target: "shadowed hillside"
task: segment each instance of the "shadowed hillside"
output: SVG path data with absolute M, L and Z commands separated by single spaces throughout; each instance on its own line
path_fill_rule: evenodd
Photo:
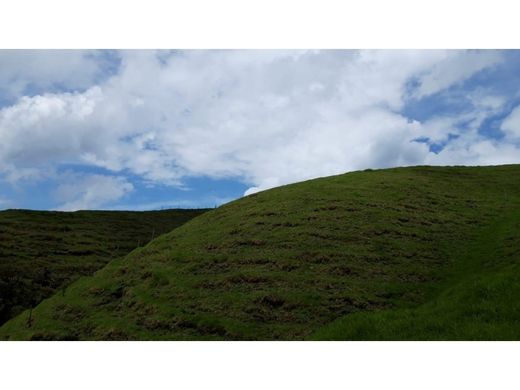
M 202 215 L 123 258 L 114 260 L 92 277 L 80 279 L 64 291 L 43 302 L 30 313 L 26 311 L 0 328 L 0 337 L 7 339 L 191 339 L 266 339 L 520 339 L 519 254 L 520 165 L 493 167 L 416 167 L 357 172 L 299 183 L 259 193 L 225 205 Z
M 144 245 L 153 238 L 170 231 L 206 210 L 172 210 L 141 212 L 100 211 L 56 212 L 17 210 L 0 211 L 0 324 L 23 310 L 34 306 L 43 299 L 52 295 L 55 291 L 81 276 L 90 275 L 105 265 L 109 260 L 123 256 L 140 245 Z

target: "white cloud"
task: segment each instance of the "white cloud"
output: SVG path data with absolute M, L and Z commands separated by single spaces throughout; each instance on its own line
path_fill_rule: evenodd
M 480 137 L 478 131 L 484 121 L 491 116 L 499 114 L 504 108 L 506 100 L 502 97 L 487 93 L 484 91 L 478 91 L 474 93 L 470 93 L 466 96 L 473 106 L 472 110 L 466 110 L 456 114 L 435 116 L 421 123 L 421 130 L 422 137 L 427 137 L 431 143 L 440 143 L 447 142 L 450 136 L 460 136 L 466 133 L 466 138 L 468 143 L 475 143 L 479 141 Z
M 448 51 L 442 52 L 445 57 L 443 60 L 438 62 L 424 72 L 421 76 L 419 82 L 419 87 L 414 95 L 418 98 L 433 94 L 453 85 L 459 84 L 467 79 L 477 72 L 494 65 L 501 61 L 502 56 L 500 51 L 492 50 L 471 51 Z
M 103 130 L 98 120 L 92 115 L 95 107 L 100 103 L 102 96 L 100 88 L 94 87 L 83 93 L 77 93 L 47 94 L 40 96 L 21 98 L 17 104 L 0 110 L 0 137 L 3 141 L 0 145 L 0 157 L 3 161 L 20 167 L 27 166 L 31 167 L 56 162 L 66 162 L 98 142 Z
M 501 129 L 506 135 L 506 137 L 512 140 L 520 141 L 520 106 L 517 106 L 502 123 Z
M 126 178 L 94 174 L 86 174 L 82 175 L 72 174 L 68 174 L 65 183 L 58 186 L 54 193 L 55 199 L 62 204 L 56 209 L 66 211 L 72 211 L 86 209 L 95 209 L 118 200 L 134 190 L 134 186 L 125 179 Z
M 486 149 L 474 128 L 502 105 L 501 99 L 484 94 L 474 97 L 474 110 L 463 117 L 436 118 L 426 123 L 413 122 L 399 113 L 410 96 L 420 97 L 445 89 L 500 61 L 500 55 L 493 51 L 275 51 L 194 51 L 170 52 L 136 51 L 120 52 L 121 66 L 118 73 L 103 83 L 75 93 L 50 93 L 20 99 L 17 103 L 0 111 L 0 172 L 30 170 L 44 171 L 63 163 L 91 164 L 116 172 L 130 172 L 151 182 L 180 185 L 185 176 L 236 177 L 252 185 L 247 193 L 300 180 L 363 168 L 421 164 L 429 161 L 441 163 L 460 158 L 465 161 L 484 161 L 494 154 L 504 153 L 505 146 L 497 145 Z M 447 140 L 448 133 L 457 131 L 457 123 L 472 121 L 469 132 L 438 155 L 432 154 L 424 143 L 412 142 L 415 138 L 428 136 L 437 141 Z M 417 88 L 411 91 L 409 81 L 415 79 Z
M 451 142 L 439 155 L 429 154 L 424 163 L 434 165 L 486 165 L 515 164 L 520 163 L 520 148 L 514 145 L 500 142 L 473 135 L 469 137 L 462 137 Z
M 38 90 L 53 88 L 64 88 L 72 90 L 89 88 L 102 74 L 106 63 L 101 52 L 88 50 L 0 50 L 0 92 L 3 98 L 13 99 L 26 92 L 28 87 Z

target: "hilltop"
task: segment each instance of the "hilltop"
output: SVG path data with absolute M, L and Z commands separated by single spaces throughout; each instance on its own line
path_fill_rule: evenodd
M 24 310 L 32 307 L 81 276 L 91 275 L 111 260 L 125 255 L 138 246 L 144 245 L 152 239 L 177 227 L 206 210 L 178 210 L 171 210 L 140 212 L 103 211 L 56 212 L 21 210 L 8 210 L 0 212 L 0 324 Z
M 520 259 L 520 165 L 491 167 L 416 167 L 361 171 L 284 186 L 245 197 L 203 214 L 124 257 L 112 261 L 92 277 L 81 278 L 64 291 L 44 301 L 30 313 L 26 311 L 0 328 L 0 337 L 4 339 L 61 340 L 115 340 L 184 340 L 413 339 L 520 339 L 519 271 Z

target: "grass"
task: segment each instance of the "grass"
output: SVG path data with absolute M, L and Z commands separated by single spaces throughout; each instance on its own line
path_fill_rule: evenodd
M 520 229 L 520 210 L 514 210 L 501 218 L 482 233 L 474 243 L 468 246 L 452 269 L 447 271 L 447 279 L 437 295 L 430 300 L 417 307 L 359 313 L 343 317 L 320 329 L 312 336 L 316 340 L 518 340 L 520 336 Z
M 125 255 L 138 246 L 144 245 L 152 239 L 177 227 L 201 213 L 205 210 L 171 210 L 144 212 L 81 211 L 72 213 L 19 210 L 0 211 L 0 324 L 27 309 L 32 307 L 81 276 L 90 275 L 111 260 Z
M 204 340 L 399 339 L 520 339 L 518 300 L 520 294 L 518 280 L 519 253 L 520 165 L 491 167 L 417 167 L 357 172 L 290 185 L 249 196 L 206 213 L 124 257 L 111 262 L 92 277 L 82 278 L 68 287 L 65 294 L 57 294 L 43 302 L 30 313 L 26 311 L 0 328 L 0 338 L 12 340 Z

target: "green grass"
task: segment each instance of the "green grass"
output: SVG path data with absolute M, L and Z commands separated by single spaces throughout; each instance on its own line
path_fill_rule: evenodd
M 32 307 L 58 290 L 81 276 L 90 275 L 111 260 L 125 255 L 138 246 L 146 244 L 155 236 L 168 232 L 206 210 L 171 210 L 144 212 L 83 211 L 70 213 L 20 210 L 8 210 L 0 212 L 0 324 L 24 310 Z
M 447 271 L 447 279 L 438 295 L 418 307 L 387 310 L 377 312 L 357 313 L 349 316 L 345 316 L 318 330 L 312 337 L 316 340 L 519 340 L 520 333 L 520 209 L 506 214 L 482 233 L 474 243 L 466 247 L 466 253 L 462 254 L 452 269 Z
M 206 213 L 122 258 L 111 262 L 92 277 L 80 279 L 60 294 L 44 301 L 30 313 L 26 311 L 0 328 L 0 338 L 12 340 L 70 339 L 91 340 L 198 340 L 399 339 L 520 339 L 518 300 L 520 296 L 518 277 L 519 255 L 520 165 L 491 167 L 417 167 L 357 172 L 290 185 L 249 196 Z

